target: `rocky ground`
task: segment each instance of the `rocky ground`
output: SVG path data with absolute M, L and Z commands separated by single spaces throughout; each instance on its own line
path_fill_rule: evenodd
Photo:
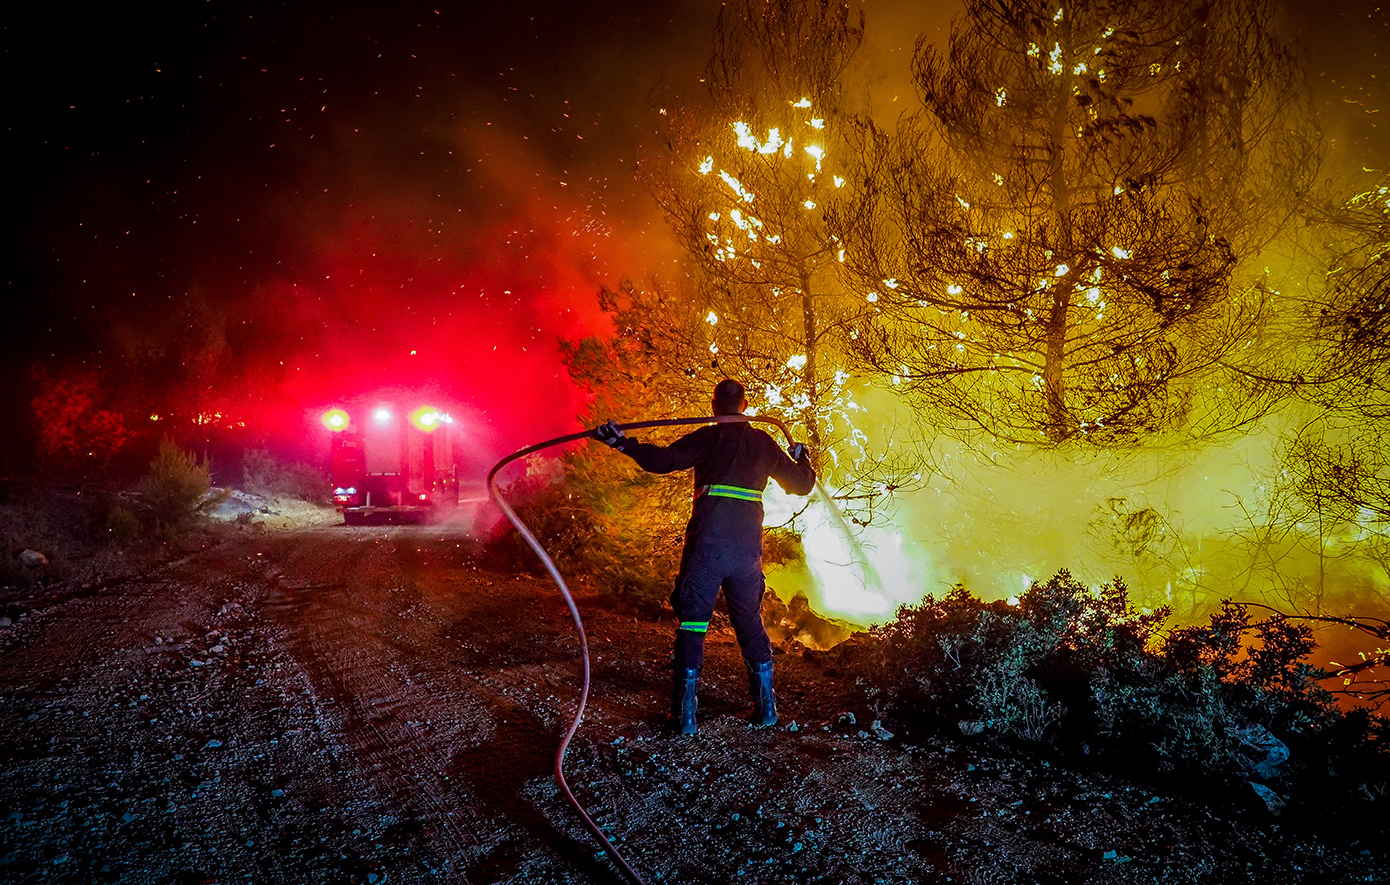
M 0 632 L 0 883 L 610 883 L 623 881 L 558 792 L 551 756 L 577 702 L 578 644 L 562 599 L 544 579 L 488 570 L 463 535 L 439 528 L 322 526 L 225 532 L 144 562 L 107 559 L 108 577 L 78 568 L 3 589 L 8 622 Z M 699 735 L 679 739 L 663 730 L 670 623 L 580 589 L 579 598 L 593 654 L 594 692 L 566 766 L 573 790 L 647 883 L 1323 883 L 1390 880 L 1385 844 L 1363 845 L 1271 816 L 1252 796 L 1200 803 L 1179 785 L 1127 783 L 965 736 L 930 737 L 910 746 L 874 722 L 829 655 L 791 651 L 777 657 L 783 724 L 763 732 L 745 726 L 746 682 L 732 633 L 719 621 L 710 634 Z

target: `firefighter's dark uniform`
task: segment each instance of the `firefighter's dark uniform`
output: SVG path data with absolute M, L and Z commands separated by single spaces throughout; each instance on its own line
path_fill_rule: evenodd
M 686 533 L 680 571 L 671 599 L 679 624 L 675 645 L 676 672 L 699 671 L 703 660 L 703 642 L 721 586 L 742 653 L 750 667 L 771 661 L 771 646 L 761 619 L 760 606 L 765 587 L 762 569 L 762 493 L 771 477 L 790 494 L 808 495 L 815 486 L 815 474 L 805 453 L 794 462 L 768 434 L 746 422 L 730 422 L 701 427 L 664 448 L 625 437 L 616 446 L 646 471 L 662 474 L 693 468 L 695 501 Z

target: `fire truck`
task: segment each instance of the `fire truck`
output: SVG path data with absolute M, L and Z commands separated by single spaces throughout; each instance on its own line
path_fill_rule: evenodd
M 406 412 L 396 403 L 355 406 L 351 412 L 337 406 L 323 413 L 321 421 L 331 432 L 331 480 L 334 504 L 342 511 L 346 525 L 369 525 L 436 522 L 448 516 L 458 505 L 458 482 L 452 417 L 441 409 L 424 404 Z

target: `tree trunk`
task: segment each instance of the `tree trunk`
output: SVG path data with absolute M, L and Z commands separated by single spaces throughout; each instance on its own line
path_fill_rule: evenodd
M 1065 342 L 1068 326 L 1068 316 L 1071 295 L 1069 276 L 1063 278 L 1065 289 L 1060 286 L 1055 292 L 1046 327 L 1046 347 L 1043 377 L 1045 397 L 1046 421 L 1046 432 L 1050 441 L 1057 442 L 1066 438 L 1070 432 L 1070 419 L 1065 399 L 1066 391 L 1063 370 L 1065 362 Z
M 807 428 L 813 458 L 818 467 L 822 441 L 819 423 L 819 405 L 820 393 L 818 383 L 818 336 L 816 311 L 809 273 L 803 266 L 798 273 L 802 299 L 803 333 L 806 361 L 803 371 L 803 381 L 808 399 L 808 406 L 803 416 L 803 422 Z
M 1067 408 L 1064 372 L 1069 313 L 1075 270 L 1055 279 L 1052 301 L 1045 328 L 1045 345 L 1043 380 L 1045 399 L 1045 431 L 1049 441 L 1058 442 L 1070 435 L 1072 422 Z M 1070 212 L 1072 192 L 1067 177 L 1067 144 L 1071 137 L 1069 111 L 1071 99 L 1071 76 L 1068 63 L 1071 57 L 1070 24 L 1065 18 L 1061 30 L 1062 60 L 1049 134 L 1052 165 L 1050 183 L 1059 242 L 1054 254 L 1059 263 L 1067 262 L 1073 252 Z

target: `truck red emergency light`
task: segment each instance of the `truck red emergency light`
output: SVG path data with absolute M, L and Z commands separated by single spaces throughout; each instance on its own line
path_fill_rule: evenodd
M 324 412 L 321 421 L 332 432 L 331 455 L 332 498 L 348 525 L 433 522 L 451 513 L 458 503 L 458 484 L 451 416 L 434 406 L 422 405 L 407 413 L 391 404 L 368 409 L 354 409 L 354 414 L 370 416 L 359 422 L 341 407 Z

